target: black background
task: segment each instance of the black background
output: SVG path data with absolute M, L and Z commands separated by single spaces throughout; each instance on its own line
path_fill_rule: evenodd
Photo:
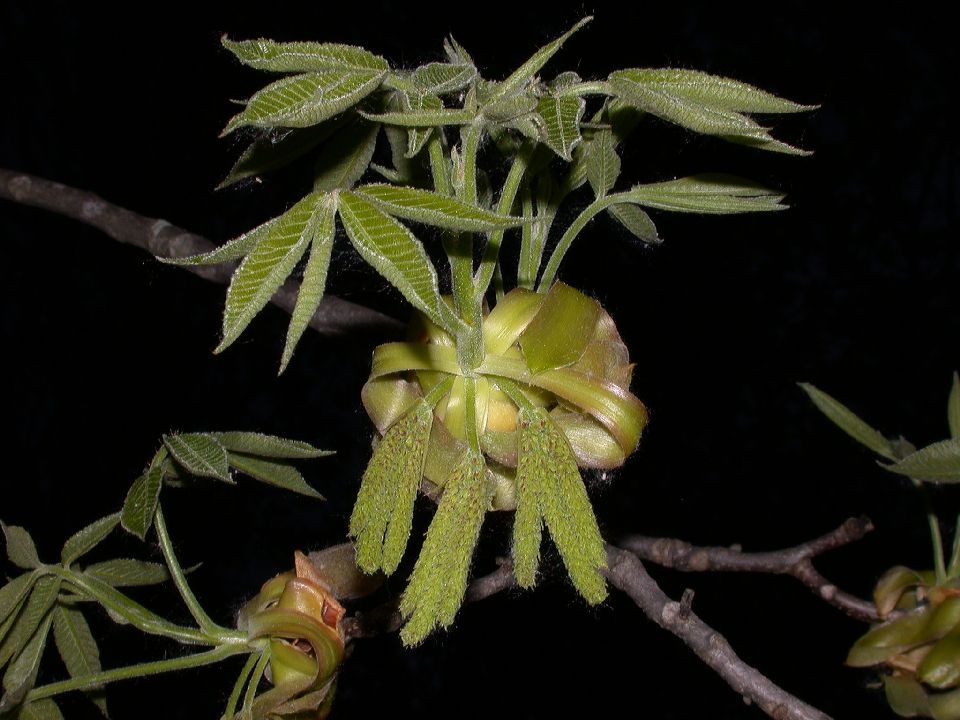
M 794 383 L 808 380 L 839 397 L 888 435 L 902 432 L 919 445 L 946 437 L 945 401 L 952 371 L 960 364 L 958 143 L 951 131 L 958 64 L 955 37 L 931 8 L 915 2 L 908 13 L 844 16 L 791 3 L 780 9 L 730 5 L 615 8 L 577 3 L 442 6 L 359 2 L 332 9 L 325 4 L 159 4 L 114 10 L 44 3 L 5 4 L 0 12 L 2 95 L 0 165 L 92 190 L 112 202 L 222 241 L 278 213 L 304 186 L 284 174 L 231 191 L 212 192 L 242 147 L 240 139 L 216 140 L 237 99 L 265 83 L 263 75 L 238 65 L 219 45 L 219 36 L 327 40 L 363 45 L 402 66 L 438 59 L 443 35 L 451 30 L 488 77 L 499 78 L 584 14 L 597 14 L 544 72 L 573 69 L 590 78 L 624 67 L 673 65 L 731 76 L 821 109 L 779 122 L 779 136 L 816 152 L 810 159 L 764 154 L 649 122 L 624 151 L 625 184 L 704 171 L 736 172 L 786 191 L 792 210 L 754 217 L 702 218 L 656 214 L 664 245 L 651 251 L 605 220 L 594 221 L 569 255 L 560 276 L 597 296 L 617 320 L 636 361 L 634 391 L 651 408 L 652 422 L 638 453 L 613 478 L 592 483 L 606 537 L 634 531 L 762 550 L 801 542 L 863 512 L 878 525 L 873 536 L 818 562 L 829 578 L 863 596 L 888 565 L 930 566 L 923 516 L 913 492 L 817 413 Z M 254 485 L 169 492 L 165 505 L 183 560 L 205 563 L 194 575 L 197 591 L 223 622 L 266 578 L 288 566 L 291 552 L 341 541 L 373 431 L 357 400 L 373 344 L 306 337 L 287 374 L 275 377 L 287 317 L 270 308 L 224 355 L 213 357 L 224 291 L 70 220 L 4 203 L 0 208 L 5 420 L 0 517 L 30 527 L 48 559 L 72 531 L 117 506 L 166 430 L 249 429 L 301 438 L 339 452 L 304 469 L 328 503 L 305 502 Z M 562 577 L 557 558 L 549 554 L 543 583 L 536 593 L 512 593 L 463 609 L 454 628 L 407 652 L 394 635 L 359 643 L 343 671 L 336 716 L 574 717 L 620 714 L 653 718 L 761 718 L 674 639 L 653 626 L 622 596 L 588 609 Z M 772 679 L 837 717 L 892 717 L 864 674 L 841 666 L 847 647 L 864 629 L 786 577 L 694 576 L 655 571 L 669 593 L 695 588 L 694 609 Z M 112 689 L 113 717 L 216 717 L 231 684 L 228 675 L 213 669 L 178 681 L 138 681 Z M 384 284 L 341 242 L 329 291 L 383 308 L 397 308 Z M 97 619 L 105 666 L 178 652 Z M 484 571 L 509 547 L 509 517 L 490 517 L 475 570 Z M 147 591 L 142 601 L 172 615 L 183 614 L 171 593 Z M 956 509 L 955 495 L 943 490 L 935 498 L 948 521 Z M 158 554 L 118 539 L 112 551 Z M 68 717 L 86 716 L 83 702 L 66 701 Z

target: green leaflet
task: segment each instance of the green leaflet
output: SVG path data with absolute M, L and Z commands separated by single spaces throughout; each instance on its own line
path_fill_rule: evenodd
M 426 190 L 383 184 L 368 184 L 357 188 L 356 193 L 369 200 L 390 215 L 446 229 L 470 232 L 485 232 L 519 226 L 525 223 L 524 219 L 495 213 L 442 194 Z
M 495 97 L 504 97 L 515 93 L 528 83 L 561 47 L 569 37 L 591 21 L 592 17 L 588 16 L 577 22 L 572 28 L 555 40 L 540 49 L 498 86 Z
M 380 125 L 356 118 L 335 134 L 324 146 L 317 160 L 313 191 L 320 192 L 329 192 L 340 189 L 350 189 L 359 181 L 369 166 L 373 156 Z
M 621 170 L 621 161 L 616 149 L 616 144 L 612 130 L 606 128 L 596 132 L 591 139 L 586 161 L 586 176 L 597 197 L 601 197 L 607 194 L 614 186 Z
M 658 183 L 639 185 L 622 194 L 626 201 L 649 207 L 679 212 L 690 212 L 706 214 L 730 214 L 748 212 L 785 210 L 787 206 L 780 203 L 784 196 L 754 183 L 733 176 L 704 174 Z
M 540 98 L 537 108 L 536 120 L 540 130 L 542 142 L 567 162 L 572 160 L 571 152 L 582 139 L 579 126 L 585 107 L 585 100 L 576 96 L 566 96 L 546 95 Z
M 179 465 L 195 476 L 212 478 L 227 482 L 233 482 L 230 476 L 226 450 L 212 436 L 202 433 L 163 435 L 163 441 L 165 446 Z
M 361 111 L 361 115 L 369 120 L 393 126 L 415 128 L 428 128 L 446 125 L 461 125 L 470 124 L 474 119 L 475 115 L 473 111 L 462 109 L 437 109 L 427 108 L 422 110 L 398 111 L 393 111 L 381 113 L 369 113 Z
M 213 437 L 225 448 L 230 451 L 259 457 L 289 459 L 311 459 L 332 455 L 332 451 L 321 450 L 303 441 L 294 440 L 258 433 L 233 431 L 208 433 Z
M 403 555 L 411 530 L 413 509 L 417 491 L 421 483 L 433 416 L 431 406 L 421 400 L 413 409 L 389 428 L 375 449 L 364 474 L 350 522 L 350 535 L 356 539 L 357 565 L 369 574 L 382 568 L 388 575 L 395 571 Z
M 350 192 L 340 194 L 340 217 L 351 241 L 362 257 L 402 293 L 411 304 L 440 326 L 444 325 L 441 315 L 441 301 L 437 282 L 436 271 L 422 246 L 409 230 L 390 217 L 361 195 Z
M 52 622 L 51 616 L 47 615 L 29 641 L 19 654 L 8 667 L 3 679 L 3 687 L 6 693 L 0 701 L 0 714 L 5 713 L 22 701 L 24 697 L 35 684 L 40 662 Z
M 401 639 L 406 646 L 418 645 L 438 624 L 444 628 L 451 624 L 462 602 L 466 589 L 472 555 L 491 496 L 491 490 L 488 486 L 483 455 L 466 448 L 452 469 L 436 512 L 428 530 L 423 546 L 400 602 L 400 612 L 408 620 L 401 631 Z
M 21 707 L 15 716 L 15 720 L 63 720 L 63 716 L 59 708 L 55 702 L 48 698 L 33 701 Z
M 466 88 L 477 76 L 477 71 L 473 64 L 469 62 L 444 63 L 436 62 L 423 65 L 408 73 L 397 73 L 389 75 L 385 80 L 386 84 L 399 90 L 413 94 L 421 94 L 425 93 L 436 95 L 452 93 Z
M 259 458 L 230 452 L 229 457 L 230 465 L 253 478 L 270 485 L 291 491 L 317 499 L 324 499 L 322 495 L 310 486 L 295 467 L 288 462 Z
M 28 569 L 39 567 L 41 563 L 39 559 L 35 545 L 28 531 L 20 526 L 9 526 L 0 521 L 0 526 L 5 538 L 7 555 L 11 563 L 21 568 Z
M 133 482 L 127 494 L 120 515 L 120 521 L 124 529 L 143 540 L 153 523 L 154 516 L 163 482 L 163 473 L 162 464 L 155 464 Z
M 294 268 L 306 250 L 317 230 L 326 207 L 325 194 L 311 193 L 278 218 L 266 234 L 260 236 L 255 247 L 246 257 L 234 273 L 227 295 L 223 321 L 223 337 L 215 352 L 221 352 L 235 340 L 249 324 L 253 318 L 268 302 Z
M 646 212 L 636 205 L 625 203 L 611 205 L 608 209 L 608 213 L 637 238 L 648 244 L 660 244 L 662 241 L 652 220 Z
M 609 98 L 603 107 L 593 117 L 591 123 L 600 123 L 601 127 L 588 133 L 583 142 L 574 149 L 572 162 L 569 167 L 568 175 L 564 180 L 564 186 L 567 192 L 575 190 L 588 180 L 588 169 L 592 153 L 597 146 L 593 141 L 599 134 L 609 130 L 614 150 L 635 129 L 643 115 L 641 111 L 615 98 Z M 592 172 L 596 173 L 597 167 Z
M 779 98 L 747 84 L 697 71 L 666 69 L 631 69 L 613 72 L 608 78 L 613 92 L 624 101 L 644 111 L 699 133 L 720 136 L 733 140 L 739 140 L 767 150 L 792 154 L 810 154 L 772 138 L 767 130 L 742 113 L 790 113 L 811 110 L 814 106 L 804 106 Z
M 948 483 L 960 483 L 960 438 L 951 438 L 927 446 L 918 450 L 892 465 L 882 465 L 889 471 L 921 480 Z
M 206 253 L 180 258 L 157 258 L 161 263 L 177 265 L 212 265 L 240 259 L 251 252 L 259 243 L 270 235 L 283 216 L 272 219 L 236 238 Z
M 22 607 L 14 622 L 0 646 L 0 669 L 8 662 L 15 659 L 23 650 L 34 635 L 55 602 L 59 592 L 61 583 L 59 578 L 49 575 L 45 575 L 36 580 L 26 602 Z
M 835 424 L 854 439 L 881 456 L 891 460 L 896 460 L 896 455 L 889 441 L 878 431 L 867 424 L 845 406 L 826 393 L 807 383 L 799 383 L 800 387 L 804 390 L 818 409 L 822 412 Z
M 247 125 L 264 128 L 276 126 L 302 128 L 318 124 L 352 107 L 379 87 L 382 81 L 383 71 L 325 70 L 283 78 L 268 85 L 250 98 L 244 110 L 232 118 L 221 135 L 228 134 L 238 128 Z
M 64 545 L 61 552 L 61 562 L 66 567 L 90 551 L 110 534 L 120 521 L 120 513 L 114 513 L 92 523 L 69 538 Z
M 484 105 L 482 109 L 483 116 L 492 123 L 504 123 L 532 113 L 537 109 L 539 101 L 533 94 L 520 94 L 498 99 Z
M 473 61 L 471 56 L 455 39 L 452 35 L 448 35 L 443 42 L 443 46 L 444 52 L 448 59 L 453 64 L 466 64 L 473 65 Z
M 422 92 L 438 95 L 459 91 L 467 87 L 477 76 L 477 70 L 471 62 L 465 63 L 429 63 L 416 69 L 411 75 L 410 80 L 415 87 Z
M 404 111 L 429 111 L 443 109 L 443 104 L 438 96 L 424 92 L 401 93 L 401 103 Z M 431 128 L 411 128 L 407 131 L 408 143 L 405 156 L 410 159 L 419 154 L 435 129 Z
M 292 358 L 295 348 L 320 304 L 324 293 L 335 235 L 335 203 L 332 199 L 322 204 L 320 211 L 315 234 L 311 242 L 310 253 L 288 329 L 280 366 L 280 374 L 284 371 Z M 372 135 L 375 141 L 376 130 Z
M 24 598 L 30 591 L 38 576 L 37 572 L 27 572 L 20 575 L 0 588 L 0 644 L 4 640 L 7 627 L 6 621 L 18 611 Z
M 274 130 L 253 141 L 239 157 L 226 177 L 215 189 L 219 190 L 228 187 L 248 177 L 258 176 L 285 166 L 309 152 L 342 126 L 349 115 L 343 114 L 320 124 L 307 128 L 285 128 Z
M 954 371 L 952 385 L 950 393 L 948 397 L 948 407 L 947 409 L 948 421 L 951 437 L 955 439 L 960 439 L 960 375 Z
M 572 450 L 564 434 L 553 422 L 543 408 L 521 408 L 518 422 L 520 430 L 520 455 L 518 459 L 518 488 L 522 472 L 525 497 L 518 497 L 518 503 L 537 502 L 551 536 L 560 553 L 567 571 L 579 593 L 591 604 L 602 602 L 607 596 L 606 585 L 600 570 L 606 567 L 606 554 L 603 540 Z M 531 529 L 533 508 L 525 508 L 521 516 L 522 525 L 515 529 L 514 553 L 520 553 L 517 559 L 532 585 L 537 558 L 532 554 L 533 540 Z
M 224 47 L 234 54 L 243 64 L 262 70 L 281 72 L 299 72 L 329 70 L 360 70 L 387 71 L 389 66 L 386 60 L 360 47 L 333 43 L 295 42 L 282 43 L 263 38 L 241 41 L 231 41 L 224 35 L 221 40 Z
M 81 611 L 74 607 L 57 604 L 52 613 L 53 629 L 55 644 L 71 678 L 94 674 L 101 671 L 98 646 Z M 107 717 L 105 697 L 95 689 L 91 694 L 88 690 L 88 696 L 100 709 L 103 715 Z
M 153 585 L 165 582 L 171 578 L 166 565 L 136 559 L 120 558 L 90 565 L 84 569 L 84 574 L 112 587 L 128 587 Z

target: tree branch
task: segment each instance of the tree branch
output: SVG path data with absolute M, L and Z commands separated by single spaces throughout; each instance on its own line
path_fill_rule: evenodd
M 740 658 L 734 651 L 727 640 L 693 613 L 687 595 L 681 603 L 671 600 L 646 571 L 638 557 L 631 552 L 607 545 L 609 567 L 605 574 L 611 584 L 626 593 L 649 618 L 679 638 L 702 660 L 747 701 L 755 704 L 774 720 L 831 720 L 828 716 L 785 691 Z
M 22 173 L 18 173 L 0 168 L 0 197 L 17 203 L 47 210 L 85 223 L 101 230 L 115 240 L 138 247 L 160 257 L 181 257 L 208 252 L 216 247 L 209 240 L 173 225 L 162 219 L 149 218 L 110 203 L 93 193 Z M 397 336 L 404 327 L 399 321 L 372 309 L 326 294 L 309 325 L 326 336 L 353 335 Z M 223 284 L 229 283 L 235 265 L 226 263 L 215 266 L 183 266 L 189 271 L 205 279 Z M 289 313 L 293 311 L 299 287 L 294 281 L 288 280 L 273 297 L 271 302 Z
M 690 609 L 690 596 L 686 594 L 681 602 L 672 601 L 646 571 L 638 558 L 626 550 L 607 545 L 609 567 L 605 574 L 611 584 L 627 594 L 650 619 L 682 640 L 709 666 L 748 702 L 754 703 L 774 720 L 830 720 L 829 716 L 808 705 L 782 689 L 738 657 L 726 639 L 699 619 Z M 403 625 L 396 597 L 366 613 L 358 613 L 344 620 L 344 632 L 348 641 L 397 631 Z M 498 568 L 487 575 L 474 579 L 467 588 L 465 602 L 476 602 L 517 586 L 509 560 L 500 559 Z
M 858 620 L 877 622 L 881 620 L 873 604 L 841 590 L 831 583 L 815 569 L 812 559 L 823 553 L 859 540 L 874 528 L 868 518 L 851 518 L 832 531 L 805 543 L 786 549 L 768 552 L 746 553 L 738 548 L 716 547 L 699 547 L 678 539 L 649 537 L 634 535 L 622 538 L 618 544 L 643 560 L 677 570 L 691 572 L 745 572 L 789 575 L 799 580 L 820 597 Z

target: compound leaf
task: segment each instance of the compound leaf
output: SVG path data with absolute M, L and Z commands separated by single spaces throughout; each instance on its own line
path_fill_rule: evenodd
M 612 89 L 620 99 L 641 110 L 699 133 L 719 136 L 757 146 L 763 149 L 791 154 L 809 154 L 772 138 L 767 131 L 744 113 L 789 113 L 810 110 L 813 106 L 804 106 L 779 98 L 747 84 L 697 71 L 666 69 L 629 69 L 613 72 L 609 78 Z

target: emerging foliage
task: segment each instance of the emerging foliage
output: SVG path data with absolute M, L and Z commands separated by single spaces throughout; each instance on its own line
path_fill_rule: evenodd
M 395 572 L 407 545 L 416 493 L 421 488 L 440 503 L 402 601 L 405 643 L 419 643 L 434 627 L 450 625 L 464 593 L 477 534 L 487 509 L 518 509 L 514 545 L 518 576 L 525 586 L 534 584 L 542 528 L 545 524 L 579 593 L 592 604 L 605 598 L 603 542 L 579 468 L 618 467 L 636 447 L 647 418 L 645 408 L 629 389 L 632 366 L 611 318 L 591 299 L 557 281 L 562 259 L 580 233 L 601 213 L 645 243 L 658 244 L 661 236 L 647 210 L 720 214 L 781 210 L 783 195 L 737 177 L 710 174 L 622 186 L 620 149 L 648 114 L 697 132 L 773 152 L 804 154 L 774 137 L 753 116 L 811 110 L 741 82 L 692 70 L 631 68 L 588 80 L 571 71 L 542 75 L 549 62 L 591 18 L 587 17 L 542 47 L 503 80 L 483 78 L 469 52 L 451 37 L 443 44 L 447 61 L 400 69 L 363 48 L 318 42 L 222 41 L 242 64 L 274 74 L 226 126 L 225 134 L 245 128 L 254 138 L 222 185 L 267 172 L 311 153 L 316 161 L 313 186 L 288 211 L 209 254 L 172 261 L 200 265 L 241 259 L 227 294 L 220 352 L 235 341 L 297 267 L 304 270 L 280 365 L 285 369 L 325 290 L 338 225 L 359 255 L 401 293 L 418 314 L 413 325 L 415 340 L 378 347 L 363 399 L 382 436 L 362 481 L 350 525 L 361 569 Z M 230 482 L 230 467 L 300 492 L 308 492 L 294 470 L 262 457 L 248 457 L 212 434 L 167 438 L 159 468 Z M 133 489 L 124 525 L 144 534 L 162 481 L 148 470 Z M 554 222 L 567 199 L 580 204 L 570 225 L 553 233 Z M 505 242 L 520 243 L 516 269 L 506 268 L 499 251 Z M 441 246 L 449 266 L 450 298 L 441 294 L 447 279 L 430 257 Z M 507 161 L 502 183 L 496 169 Z

